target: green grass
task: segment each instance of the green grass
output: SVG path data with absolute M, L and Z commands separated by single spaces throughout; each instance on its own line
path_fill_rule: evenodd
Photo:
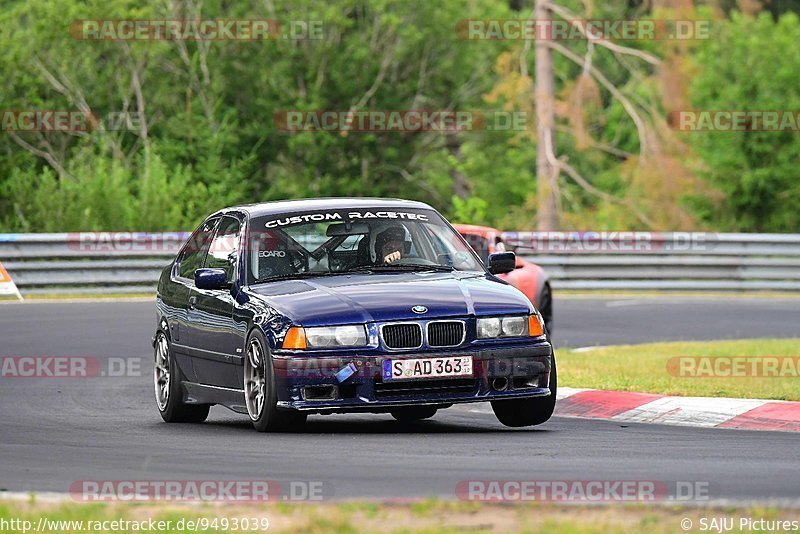
M 800 373 L 800 339 L 755 339 L 745 340 L 702 342 L 678 342 L 612 346 L 577 352 L 567 349 L 558 350 L 556 354 L 559 374 L 559 385 L 570 387 L 643 392 L 683 396 L 701 396 L 751 398 L 800 401 L 800 377 L 791 370 L 784 376 L 774 377 L 731 377 L 707 376 L 680 376 L 675 358 L 683 357 L 756 356 L 773 356 L 794 357 L 795 366 L 791 368 Z
M 350 501 L 338 503 L 262 504 L 245 505 L 241 504 L 199 505 L 152 503 L 81 504 L 72 502 L 50 503 L 0 500 L 0 518 L 29 520 L 35 527 L 40 517 L 56 520 L 101 521 L 122 519 L 140 521 L 155 520 L 187 521 L 201 518 L 269 518 L 269 532 L 340 533 L 366 533 L 377 532 L 402 533 L 477 532 L 523 532 L 606 533 L 647 532 L 653 534 L 682 532 L 681 519 L 688 518 L 697 526 L 701 517 L 746 517 L 795 521 L 800 520 L 800 511 L 769 508 L 719 508 L 634 504 L 580 506 L 529 502 L 525 503 L 497 504 L 427 499 L 419 502 L 397 503 L 382 503 L 378 501 Z M 86 532 L 84 524 L 84 530 L 64 528 L 60 532 L 72 533 Z M 160 532 L 188 532 L 174 527 Z M 113 532 L 141 532 L 134 529 L 121 529 Z

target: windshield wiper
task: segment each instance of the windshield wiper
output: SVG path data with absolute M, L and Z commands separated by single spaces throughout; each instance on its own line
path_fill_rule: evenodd
M 410 264 L 388 264 L 384 265 L 372 266 L 368 269 L 382 272 L 393 271 L 424 271 L 447 272 L 455 271 L 454 267 L 442 265 Z
M 375 270 L 375 266 L 367 265 L 357 266 L 345 269 L 345 270 L 338 271 L 336 272 L 342 274 L 353 273 L 360 273 L 371 272 Z
M 279 275 L 258 279 L 253 283 L 263 283 L 281 280 L 310 278 L 317 277 L 344 275 L 356 273 L 360 274 L 374 272 L 422 272 L 426 271 L 441 272 L 451 272 L 457 269 L 452 267 L 443 265 L 407 264 L 388 264 L 386 265 L 358 266 L 339 271 L 313 271 Z

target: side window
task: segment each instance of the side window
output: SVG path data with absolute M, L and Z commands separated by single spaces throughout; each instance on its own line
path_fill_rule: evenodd
M 234 276 L 235 266 L 240 244 L 240 236 L 241 225 L 239 221 L 230 217 L 222 218 L 215 235 L 211 243 L 204 265 L 205 268 L 220 268 L 225 270 L 227 274 L 228 280 L 232 280 Z
M 194 233 L 190 238 L 182 253 L 179 263 L 179 276 L 193 280 L 195 270 L 201 268 L 209 248 L 214 229 L 219 219 L 213 219 L 203 223 Z

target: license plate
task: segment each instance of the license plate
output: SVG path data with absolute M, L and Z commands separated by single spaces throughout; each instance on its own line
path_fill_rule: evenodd
M 419 359 L 383 360 L 383 380 L 407 380 L 423 378 L 473 376 L 472 356 L 458 356 L 456 357 L 426 358 Z

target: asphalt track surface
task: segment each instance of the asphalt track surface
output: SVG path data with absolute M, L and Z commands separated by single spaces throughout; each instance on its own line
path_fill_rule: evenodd
M 153 354 L 149 342 L 155 322 L 154 306 L 148 302 L 0 304 L 0 356 L 95 356 L 103 362 L 109 358 L 131 358 L 142 363 L 141 372 L 119 377 L 69 378 L 0 378 L 0 490 L 66 492 L 74 481 L 85 480 L 223 480 L 244 479 L 322 482 L 325 497 L 350 498 L 454 497 L 458 482 L 468 480 L 642 480 L 673 484 L 677 481 L 707 483 L 711 499 L 800 503 L 800 434 L 759 432 L 635 424 L 558 417 L 534 429 L 507 429 L 496 421 L 487 404 L 464 405 L 443 411 L 430 421 L 401 425 L 386 415 L 311 416 L 304 432 L 289 434 L 257 434 L 245 417 L 215 406 L 206 424 L 162 424 L 153 400 L 150 363 Z M 573 347 L 664 340 L 799 336 L 800 300 L 722 298 L 594 299 L 567 298 L 556 301 L 556 345 Z

